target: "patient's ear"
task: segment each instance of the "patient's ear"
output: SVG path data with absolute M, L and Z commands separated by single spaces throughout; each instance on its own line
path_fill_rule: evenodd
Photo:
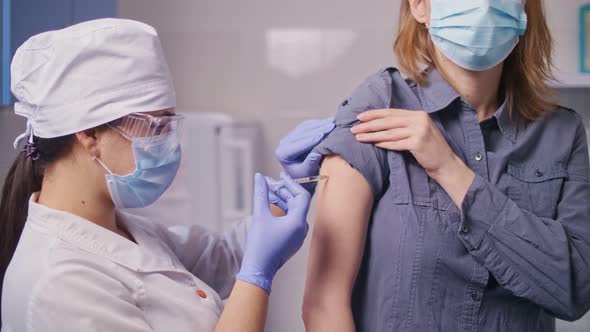
M 426 24 L 429 22 L 430 14 L 430 0 L 407 0 L 409 3 L 412 15 L 418 22 L 422 24 Z M 455 1 L 451 0 L 449 1 Z

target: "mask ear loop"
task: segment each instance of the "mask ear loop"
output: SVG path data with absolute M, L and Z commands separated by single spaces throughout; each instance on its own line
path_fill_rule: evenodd
M 92 154 L 91 157 L 91 159 L 97 161 L 108 173 L 113 174 L 114 174 L 98 157 L 94 154 Z

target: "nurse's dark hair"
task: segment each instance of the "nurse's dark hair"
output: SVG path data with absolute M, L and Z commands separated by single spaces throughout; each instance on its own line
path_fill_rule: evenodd
M 38 158 L 35 158 L 35 154 L 31 154 L 30 148 L 21 150 L 11 167 L 5 179 L 0 204 L 0 265 L 1 281 L 3 281 L 6 270 L 16 248 L 19 239 L 24 227 L 28 212 L 28 203 L 31 196 L 34 192 L 40 191 L 45 169 L 48 165 L 71 149 L 74 139 L 74 134 L 60 137 L 47 139 L 34 137 L 34 145 L 38 153 Z M 0 294 L 2 290 L 2 282 L 0 283 Z
M 503 71 L 500 88 L 505 92 L 511 115 L 514 111 L 520 113 L 527 122 L 535 121 L 545 113 L 556 109 L 556 93 L 550 83 L 554 81 L 552 60 L 553 40 L 545 16 L 543 1 L 539 0 L 528 0 L 525 4 L 525 11 L 528 19 L 526 33 L 520 37 L 520 41 L 504 63 Z M 409 0 L 402 0 L 401 7 L 398 34 L 394 45 L 394 49 L 400 68 L 408 77 L 421 84 L 427 84 L 423 69 L 423 65 L 436 67 L 434 47 L 427 28 L 424 24 L 419 23 L 412 15 Z

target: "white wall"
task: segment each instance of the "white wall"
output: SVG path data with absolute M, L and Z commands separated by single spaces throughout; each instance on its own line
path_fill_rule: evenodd
M 179 108 L 184 109 L 226 112 L 236 116 L 263 121 L 267 126 L 269 139 L 274 141 L 301 118 L 332 115 L 340 101 L 362 79 L 381 67 L 392 64 L 391 43 L 399 1 L 381 1 L 345 2 L 336 0 L 316 1 L 311 0 L 293 1 L 267 0 L 243 1 L 220 0 L 200 1 L 186 0 L 172 1 L 144 1 L 120 0 L 119 16 L 142 20 L 153 25 L 159 30 L 175 80 L 179 97 Z M 269 153 L 268 164 L 274 162 Z
M 554 60 L 557 70 L 558 76 L 566 87 L 590 86 L 590 74 L 579 74 L 579 69 L 580 65 L 579 58 L 580 53 L 579 32 L 580 27 L 579 18 L 579 10 L 581 6 L 590 3 L 588 0 L 568 0 L 564 1 L 556 0 L 545 0 L 545 6 L 548 22 L 551 28 L 555 44 Z
M 356 85 L 379 68 L 394 64 L 392 47 L 400 0 L 373 0 L 353 1 L 331 0 L 251 0 L 247 1 L 225 0 L 179 0 L 173 1 L 139 0 L 119 0 L 119 16 L 140 20 L 155 26 L 160 33 L 178 92 L 179 110 L 226 112 L 239 118 L 262 122 L 267 148 L 264 154 L 262 171 L 275 175 L 279 168 L 272 155 L 272 150 L 282 135 L 304 118 L 334 115 L 337 106 Z M 267 331 L 303 331 L 300 317 L 307 247 L 281 271 L 275 282 Z M 556 1 L 547 1 L 552 22 L 561 26 L 557 32 L 558 46 L 568 52 L 557 54 L 558 65 L 570 71 L 570 64 L 578 53 L 577 38 L 577 14 L 575 8 L 579 0 Z

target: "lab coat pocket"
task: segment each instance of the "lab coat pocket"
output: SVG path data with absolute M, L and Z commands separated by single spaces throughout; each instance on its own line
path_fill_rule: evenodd
M 221 314 L 222 309 L 220 300 L 214 290 L 193 276 L 187 271 L 168 269 L 142 273 L 141 278 L 144 289 L 138 302 L 144 311 L 145 315 L 153 329 L 157 331 L 213 331 Z
M 507 172 L 510 176 L 511 180 L 509 185 L 508 196 L 517 203 L 520 207 L 533 213 L 539 217 L 554 218 L 556 213 L 556 209 L 564 181 L 568 176 L 566 166 L 561 162 L 519 162 L 509 161 L 507 168 Z

